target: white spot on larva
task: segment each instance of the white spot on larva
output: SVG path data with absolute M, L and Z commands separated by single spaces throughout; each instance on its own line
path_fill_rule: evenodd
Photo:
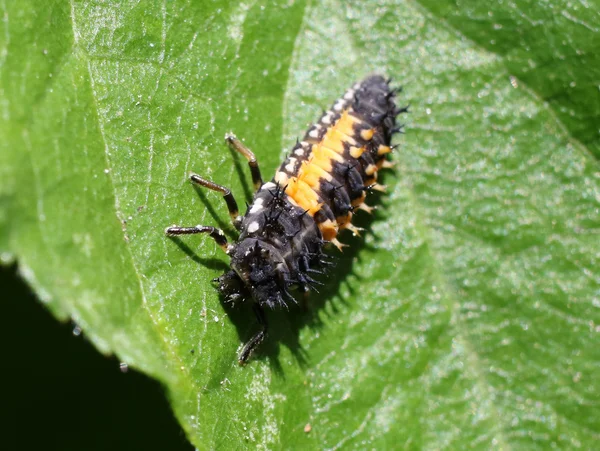
M 336 111 L 342 111 L 343 108 L 345 104 L 346 103 L 342 100 L 338 100 L 334 106 L 333 109 Z
M 304 149 L 301 148 L 297 149 L 294 153 L 295 155 L 300 156 L 304 156 Z
M 301 143 L 300 143 L 304 149 L 305 148 L 310 147 L 310 144 L 309 143 L 305 141 L 301 141 Z
M 263 199 L 261 198 L 257 198 L 253 204 L 249 212 L 251 214 L 252 214 L 260 212 L 263 208 Z
M 286 171 L 290 172 L 288 173 L 293 173 L 295 168 L 295 164 L 297 160 L 296 158 L 291 158 L 290 157 L 289 162 L 285 167 Z
M 268 190 L 276 188 L 276 185 L 272 182 L 268 182 L 264 184 L 261 189 L 263 189 Z
M 285 172 L 279 171 L 278 171 L 275 176 L 274 178 L 277 183 L 279 183 L 280 186 L 286 186 L 289 179 L 288 176 Z
M 347 100 L 352 100 L 355 94 L 355 90 L 353 89 L 349 89 L 345 94 L 343 98 Z
M 332 117 L 336 114 L 336 113 L 332 111 L 328 111 L 327 114 L 325 114 L 321 120 L 323 123 L 327 124 L 331 124 Z
M 309 136 L 313 138 L 317 138 L 319 137 L 319 133 L 318 129 L 314 129 L 309 132 Z
M 248 233 L 252 233 L 256 232 L 259 228 L 259 223 L 255 221 L 251 223 L 250 223 L 247 229 Z

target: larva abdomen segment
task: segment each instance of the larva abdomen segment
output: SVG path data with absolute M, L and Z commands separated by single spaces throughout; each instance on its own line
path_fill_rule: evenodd
M 385 166 L 386 156 L 391 150 L 391 137 L 394 132 L 395 118 L 398 112 L 393 99 L 394 92 L 382 76 L 372 76 L 352 88 L 332 106 L 330 110 L 324 113 L 319 122 L 309 129 L 302 142 L 298 144 L 276 174 L 274 180 L 286 188 L 285 192 L 293 202 L 313 217 L 318 225 L 324 240 L 337 242 L 336 236 L 342 229 L 351 228 L 352 212 L 357 208 L 369 210 L 364 204 L 367 188 L 383 189 L 376 183 L 379 169 Z

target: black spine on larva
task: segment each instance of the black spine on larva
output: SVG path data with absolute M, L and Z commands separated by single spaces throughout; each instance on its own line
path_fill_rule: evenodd
M 390 146 L 396 119 L 397 111 L 394 99 L 395 93 L 390 88 L 387 81 L 382 76 L 374 75 L 366 79 L 354 88 L 353 99 L 350 103 L 352 114 L 363 123 L 355 129 L 354 138 L 357 142 L 358 147 L 365 146 L 367 150 L 357 159 L 351 156 L 348 148 L 344 155 L 345 162 L 334 162 L 333 167 L 333 174 L 336 181 L 344 187 L 350 201 L 358 201 L 364 197 L 364 189 L 377 180 L 377 172 L 371 175 L 366 174 L 367 168 L 371 165 L 375 165 L 385 158 L 385 154 L 379 154 L 380 146 Z M 371 129 L 375 132 L 370 140 L 362 139 L 361 132 Z M 346 208 L 351 205 L 344 206 L 340 204 L 333 209 L 338 216 Z
M 367 143 L 371 154 L 376 162 L 385 157 L 376 154 L 379 145 L 390 146 L 391 140 L 396 121 L 396 105 L 394 101 L 394 91 L 390 89 L 387 81 L 381 76 L 376 75 L 368 78 L 363 81 L 356 93 L 352 107 L 357 117 L 364 121 L 375 129 L 374 137 Z
M 310 269 L 317 266 L 322 254 L 322 241 L 318 227 L 313 218 L 300 208 L 291 203 L 280 186 L 272 181 L 262 186 L 256 194 L 243 219 L 240 237 L 230 252 L 232 270 L 219 278 L 219 290 L 231 301 L 251 297 L 263 307 L 275 308 L 285 306 L 294 299 L 288 291 L 291 286 L 309 286 L 312 280 L 308 274 Z
M 252 297 L 261 307 L 273 308 L 287 305 L 288 301 L 293 300 L 288 290 L 295 285 L 306 291 L 316 283 L 311 276 L 323 262 L 323 240 L 318 224 L 345 216 L 362 202 L 367 185 L 376 180 L 378 164 L 385 157 L 385 153 L 380 151 L 380 146 L 389 146 L 395 129 L 395 117 L 398 111 L 394 102 L 394 92 L 383 77 L 374 75 L 355 85 L 326 112 L 317 123 L 310 128 L 301 142 L 296 145 L 279 170 L 291 177 L 295 175 L 303 162 L 309 158 L 312 144 L 320 142 L 327 130 L 339 120 L 343 111 L 347 111 L 359 120 L 354 128 L 352 137 L 359 147 L 364 146 L 366 150 L 360 158 L 352 158 L 350 145 L 344 144 L 343 162 L 332 161 L 332 181 L 320 180 L 321 208 L 313 217 L 292 202 L 275 179 L 263 185 L 256 194 L 242 221 L 242 230 L 238 241 L 229 250 L 232 270 L 218 278 L 220 291 L 231 301 Z M 373 136 L 369 139 L 368 132 L 364 137 L 360 132 L 373 130 Z

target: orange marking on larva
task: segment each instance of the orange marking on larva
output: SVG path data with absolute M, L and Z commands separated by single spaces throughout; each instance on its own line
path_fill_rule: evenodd
M 318 226 L 325 241 L 332 241 L 337 236 L 338 230 L 338 225 L 329 219 L 317 225 Z
M 338 154 L 342 154 L 344 151 L 344 144 L 343 135 L 338 133 L 334 133 L 328 132 L 324 137 L 322 141 L 319 145 L 328 149 Z M 314 151 L 314 145 L 313 148 Z
M 385 169 L 395 168 L 395 162 L 390 161 L 385 159 L 381 159 L 379 163 L 379 167 Z
M 369 141 L 373 138 L 375 131 L 375 129 L 363 129 L 360 133 L 361 138 L 367 141 Z
M 375 174 L 376 174 L 378 168 L 377 167 L 375 164 L 369 164 L 365 169 L 364 171 L 366 175 L 371 176 Z
M 286 179 L 287 184 L 286 193 L 301 207 L 308 211 L 312 217 L 322 206 L 322 201 L 319 195 L 320 187 L 320 181 L 324 179 L 331 182 L 332 160 L 343 162 L 344 143 L 355 146 L 356 142 L 352 136 L 354 132 L 354 124 L 361 122 L 349 114 L 349 110 L 345 110 L 338 121 L 328 129 L 321 142 L 313 144 L 309 158 L 300 166 L 297 176 L 287 180 L 285 175 L 277 174 L 276 181 Z M 355 147 L 351 154 L 354 158 L 358 158 L 366 149 Z M 336 224 L 336 235 L 338 229 Z
M 365 211 L 370 214 L 375 210 L 375 207 L 368 206 L 367 204 L 363 203 L 362 203 L 356 207 L 359 209 Z
M 319 165 L 312 161 L 307 161 L 309 162 L 305 163 L 298 178 L 303 181 L 312 188 L 318 191 L 320 184 L 320 180 L 323 179 L 330 181 L 332 178 L 330 174 L 322 169 Z
M 309 215 L 314 216 L 320 209 L 322 205 L 318 194 L 303 180 L 298 177 L 293 177 L 288 184 L 286 189 L 286 193 L 291 198 L 302 208 L 308 211 Z
M 365 147 L 356 147 L 352 146 L 350 149 L 350 152 L 349 152 L 352 157 L 356 159 L 360 158 L 365 151 L 366 150 Z
M 365 180 L 365 186 L 368 186 L 374 184 L 377 180 L 378 176 L 378 172 L 375 172 L 371 177 L 370 176 L 366 182 Z
M 352 232 L 354 236 L 360 236 L 360 232 L 365 230 L 364 229 L 364 228 L 357 227 L 352 224 L 348 224 L 346 228 Z
M 387 191 L 387 187 L 386 186 L 381 184 L 375 183 L 370 186 L 371 189 L 374 190 L 385 193 Z
M 323 143 L 313 146 L 313 150 L 312 153 L 316 155 L 323 155 L 319 158 L 328 159 L 329 161 L 329 165 L 331 168 L 331 161 L 334 160 L 338 162 L 343 163 L 345 160 L 342 155 L 340 155 L 343 151 L 343 145 L 341 145 L 342 151 L 338 152 L 331 148 L 327 146 Z
M 298 196 L 305 198 L 312 202 L 314 200 L 315 202 L 318 198 L 316 194 L 308 184 L 303 180 L 298 177 L 292 177 L 289 182 L 287 186 L 286 193 L 298 201 Z
M 341 252 L 343 252 L 343 248 L 349 246 L 345 244 L 340 242 L 335 238 L 331 240 L 331 243 L 335 245 L 339 250 Z
M 309 160 L 311 164 L 316 165 L 329 174 L 332 170 L 332 159 L 339 161 L 338 158 L 340 158 L 342 163 L 344 161 L 342 157 L 334 152 L 320 145 L 315 145 L 311 154 L 311 158 Z M 336 158 L 331 158 L 333 156 Z
M 379 154 L 377 155 L 384 155 L 391 152 L 392 151 L 391 147 L 383 145 L 379 145 L 377 153 Z
M 366 197 L 366 193 L 364 191 L 361 197 L 352 200 L 351 205 L 357 207 L 364 202 L 364 201 Z
M 337 129 L 332 129 L 332 137 L 342 143 L 346 143 L 350 145 L 356 145 L 358 144 L 354 138 L 350 135 L 348 135 L 345 133 Z
M 356 145 L 356 142 L 353 136 L 355 135 L 354 126 L 363 122 L 348 113 L 351 111 L 347 109 L 342 112 L 341 116 L 335 124 L 328 131 L 326 136 L 323 141 L 325 141 L 327 135 L 331 134 L 329 137 L 336 141 L 341 141 L 352 145 Z M 332 149 L 337 151 L 337 149 Z
M 320 211 L 323 205 L 323 203 L 317 203 L 317 204 L 312 207 L 312 208 L 308 210 L 308 212 L 310 216 L 314 216 L 318 211 Z
M 340 216 L 336 217 L 336 221 L 338 225 L 340 230 L 343 230 L 351 221 L 353 214 L 352 212 L 348 212 L 345 216 Z
M 355 133 L 354 128 L 354 124 L 362 124 L 361 120 L 355 117 L 350 114 L 350 109 L 343 110 L 343 112 L 339 120 L 335 125 L 338 131 L 350 137 L 354 136 Z
M 369 186 L 375 184 L 376 182 L 376 173 L 375 176 L 364 180 L 365 186 Z

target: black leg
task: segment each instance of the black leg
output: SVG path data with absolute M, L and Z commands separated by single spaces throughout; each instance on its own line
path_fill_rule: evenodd
M 245 146 L 235 135 L 230 133 L 225 136 L 225 138 L 230 147 L 244 156 L 247 160 L 249 165 L 254 187 L 257 191 L 263 183 L 258 163 L 256 158 L 252 151 Z
M 226 237 L 220 229 L 213 227 L 207 226 L 183 227 L 174 226 L 168 227 L 165 231 L 166 235 L 170 236 L 187 235 L 191 234 L 208 233 L 223 250 L 227 253 L 228 251 L 228 243 Z
M 212 190 L 222 193 L 228 209 L 234 227 L 239 231 L 241 228 L 242 218 L 239 214 L 238 206 L 232 194 L 230 189 L 203 178 L 196 174 L 190 174 L 190 180 L 194 183 Z
M 264 340 L 267 336 L 268 332 L 268 326 L 265 313 L 263 309 L 258 303 L 253 304 L 253 309 L 256 316 L 258 322 L 262 329 L 254 335 L 244 346 L 238 360 L 240 365 L 246 364 L 252 354 L 256 349 Z

